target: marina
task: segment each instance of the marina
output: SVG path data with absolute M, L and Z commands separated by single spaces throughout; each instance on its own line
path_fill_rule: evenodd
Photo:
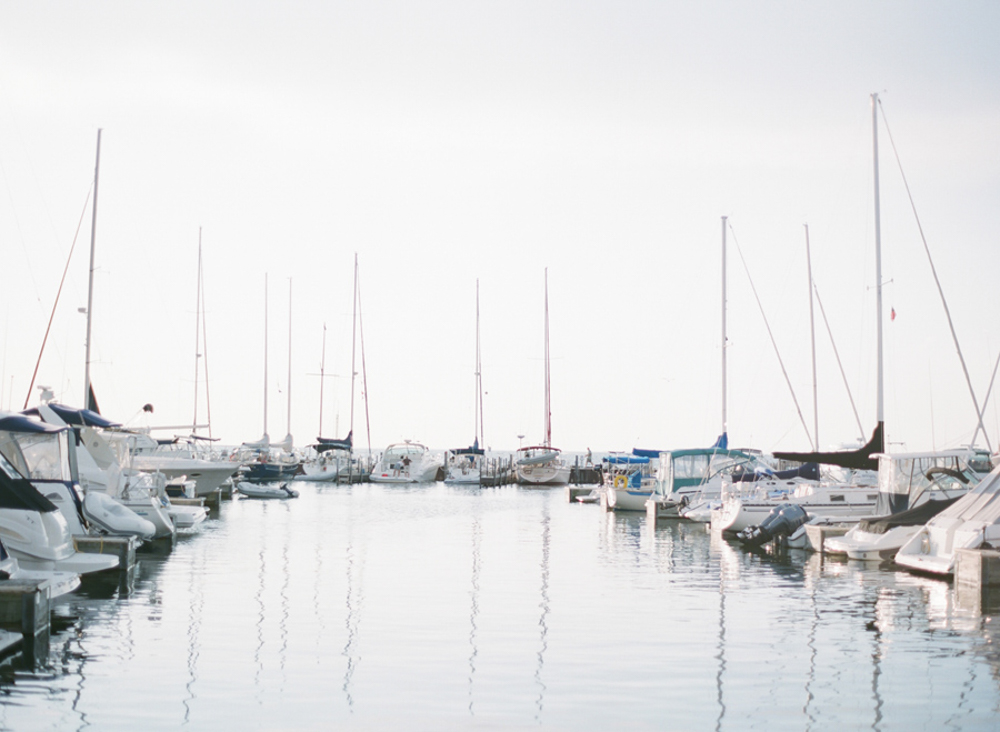
M 227 500 L 195 531 L 179 535 L 168 551 L 141 549 L 134 578 L 90 583 L 53 604 L 51 635 L 3 663 L 0 725 L 4 729 L 134 729 L 138 719 L 146 729 L 327 729 L 347 726 L 382 729 L 528 728 L 581 729 L 993 729 L 1000 700 L 997 606 L 963 596 L 958 585 L 864 562 L 833 561 L 813 552 L 751 553 L 692 522 L 674 521 L 652 528 L 641 514 L 602 512 L 597 507 L 567 502 L 561 488 L 472 488 L 438 483 L 407 485 L 295 483 L 301 494 L 295 501 Z

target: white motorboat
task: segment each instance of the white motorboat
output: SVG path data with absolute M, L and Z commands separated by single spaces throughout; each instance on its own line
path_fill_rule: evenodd
M 7 551 L 1 540 L 0 542 L 0 580 L 9 580 L 48 581 L 49 595 L 50 600 L 63 596 L 77 589 L 82 584 L 79 573 L 41 570 L 32 570 L 21 567 L 17 559 Z
M 825 538 L 822 549 L 824 553 L 845 556 L 850 559 L 880 561 L 892 558 L 900 548 L 932 518 L 964 495 L 985 476 L 976 469 L 988 471 L 988 459 L 968 450 L 952 450 L 939 452 L 879 455 L 879 499 L 874 516 L 863 520 L 850 528 L 843 536 Z
M 602 458 L 603 489 L 608 509 L 619 511 L 646 511 L 646 503 L 653 491 L 655 483 L 652 458 L 646 456 L 614 454 Z
M 299 496 L 298 491 L 289 488 L 287 484 L 282 484 L 278 485 L 272 484 L 251 483 L 244 481 L 237 484 L 236 489 L 240 494 L 248 498 L 259 499 L 284 499 L 295 498 Z
M 967 494 L 932 518 L 913 535 L 895 554 L 896 564 L 924 573 L 947 576 L 953 574 L 956 551 L 963 548 L 1000 547 L 1000 468 L 996 468 L 983 479 Z
M 425 445 L 411 441 L 390 444 L 376 463 L 369 477 L 372 482 L 381 483 L 413 483 L 432 482 L 437 479 L 437 474 L 443 463 L 440 457 L 433 455 Z
M 873 515 L 878 500 L 878 492 L 875 485 L 831 483 L 772 481 L 757 482 L 752 493 L 731 493 L 723 495 L 720 506 L 711 512 L 711 530 L 726 533 L 737 533 L 750 527 L 760 525 L 775 507 L 792 503 L 801 506 L 810 517 L 857 519 Z
M 240 469 L 240 464 L 236 461 L 214 456 L 200 447 L 198 443 L 190 439 L 178 438 L 161 442 L 144 433 L 133 433 L 130 442 L 132 468 L 146 472 L 160 472 L 170 481 L 180 478 L 193 481 L 195 485 L 195 497 L 210 496 L 220 488 L 226 480 L 233 476 Z
M 154 526 L 108 495 L 101 493 L 82 496 L 76 469 L 75 440 L 69 440 L 69 428 L 45 424 L 37 419 L 21 414 L 0 415 L 0 451 L 16 472 L 30 481 L 35 488 L 59 508 L 73 536 L 96 534 L 120 536 L 134 536 L 145 541 L 153 536 Z
M 11 463 L 0 453 L 0 538 L 11 555 L 18 560 L 19 566 L 27 570 L 67 572 L 77 574 L 85 574 L 118 568 L 118 556 L 99 554 L 85 554 L 76 551 L 66 520 L 58 507 L 41 494 L 27 479 L 20 475 Z

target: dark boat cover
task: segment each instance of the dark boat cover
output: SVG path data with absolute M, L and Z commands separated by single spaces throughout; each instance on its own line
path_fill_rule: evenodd
M 67 424 L 75 426 L 85 426 L 101 428 L 114 428 L 121 427 L 121 424 L 106 419 L 96 412 L 89 409 L 81 409 L 64 406 L 53 402 L 47 405 Z M 32 408 L 22 412 L 22 414 L 33 416 L 40 416 L 38 408 Z
M 852 469 L 878 471 L 878 461 L 872 455 L 884 452 L 884 424 L 880 421 L 876 427 L 869 442 L 863 447 L 857 450 L 849 451 L 798 453 L 790 452 L 776 452 L 772 455 L 778 459 L 802 462 L 813 462 Z
M 941 500 L 929 500 L 911 509 L 886 516 L 865 519 L 859 522 L 859 528 L 863 531 L 876 534 L 882 534 L 897 526 L 913 526 L 926 524 L 932 518 L 960 498 L 960 496 L 949 499 Z

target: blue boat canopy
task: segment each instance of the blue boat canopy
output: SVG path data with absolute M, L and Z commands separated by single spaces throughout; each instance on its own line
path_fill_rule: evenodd
M 85 426 L 103 428 L 114 428 L 121 427 L 121 424 L 106 419 L 96 412 L 88 409 L 79 409 L 65 406 L 53 402 L 47 405 L 67 424 L 75 426 Z M 38 408 L 32 408 L 21 413 L 32 416 L 40 416 Z
M 23 414 L 9 414 L 0 417 L 0 430 L 4 430 L 9 432 L 32 433 L 56 433 L 65 430 L 66 428 L 45 423 L 29 417 Z
M 317 437 L 317 445 L 314 446 L 317 452 L 321 453 L 329 450 L 340 449 L 349 451 L 352 449 L 353 435 L 352 430 L 345 439 L 340 439 Z
M 655 459 L 659 458 L 659 455 L 665 451 L 659 450 L 645 449 L 637 448 L 633 448 L 632 455 L 639 457 L 643 457 Z
M 645 456 L 627 455 L 617 455 L 613 456 L 607 456 L 602 459 L 605 462 L 616 465 L 647 464 L 650 462 L 650 458 Z

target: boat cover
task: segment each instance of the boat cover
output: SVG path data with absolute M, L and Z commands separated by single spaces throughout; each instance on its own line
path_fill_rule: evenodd
M 121 427 L 121 424 L 106 419 L 96 412 L 88 409 L 78 409 L 51 402 L 47 406 L 53 410 L 63 421 L 70 425 L 103 428 L 114 428 Z M 21 413 L 32 416 L 40 416 L 38 408 L 31 408 Z
M 863 447 L 857 450 L 845 451 L 799 453 L 789 452 L 773 452 L 774 458 L 802 462 L 813 462 L 838 466 L 851 469 L 878 471 L 878 461 L 873 455 L 884 452 L 884 424 L 880 421 L 874 430 L 870 441 Z
M 634 448 L 631 454 L 638 457 L 644 457 L 654 459 L 658 459 L 661 453 L 666 451 L 661 450 L 657 450 Z
M 618 455 L 614 456 L 606 456 L 601 460 L 609 464 L 618 465 L 648 464 L 650 461 L 650 457 L 646 456 L 626 455 Z
M 351 431 L 346 438 L 340 439 L 317 437 L 317 444 L 313 447 L 320 453 L 330 450 L 339 449 L 348 450 L 352 450 L 352 441 L 353 431 Z
M 859 530 L 873 534 L 883 534 L 893 528 L 904 526 L 917 526 L 925 524 L 932 518 L 957 501 L 959 497 L 942 500 L 930 500 L 914 508 L 886 516 L 864 519 L 859 522 Z
M 0 417 L 0 430 L 11 432 L 26 433 L 55 433 L 63 431 L 66 427 L 51 425 L 30 417 L 24 414 L 6 414 Z

